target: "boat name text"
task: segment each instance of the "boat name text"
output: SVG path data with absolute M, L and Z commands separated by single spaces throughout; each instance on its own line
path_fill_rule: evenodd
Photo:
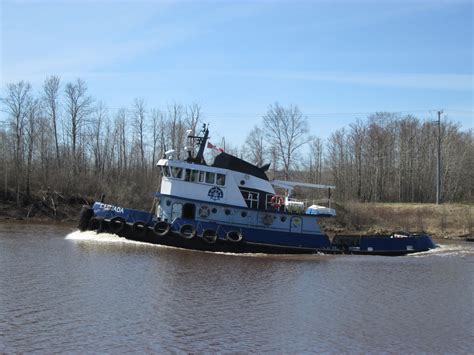
M 107 210 L 110 210 L 119 213 L 124 213 L 124 208 L 108 204 L 100 203 L 99 206 L 99 208 Z

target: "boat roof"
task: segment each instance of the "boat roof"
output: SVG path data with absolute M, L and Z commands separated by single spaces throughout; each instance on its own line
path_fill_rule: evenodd
M 259 167 L 227 153 L 223 152 L 216 156 L 212 165 L 214 167 L 226 169 L 239 172 L 257 177 L 268 181 L 269 180 L 265 172 L 268 168 L 268 164 L 262 167 Z

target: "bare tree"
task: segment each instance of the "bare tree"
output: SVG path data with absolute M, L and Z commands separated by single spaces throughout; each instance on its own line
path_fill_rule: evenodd
M 107 110 L 103 102 L 99 102 L 93 112 L 90 126 L 91 130 L 90 135 L 91 137 L 92 149 L 94 160 L 94 169 L 97 174 L 103 172 L 105 164 L 104 157 L 108 145 L 103 141 L 108 138 L 103 135 L 105 128 L 107 125 Z
M 35 148 L 37 131 L 37 124 L 39 119 L 40 111 L 40 104 L 38 100 L 33 100 L 29 106 L 27 114 L 26 137 L 27 155 L 26 178 L 26 189 L 25 187 L 27 199 L 31 199 L 31 180 L 32 168 L 33 156 Z
M 254 128 L 250 132 L 247 137 L 245 142 L 247 157 L 250 161 L 258 166 L 263 166 L 266 154 L 265 139 L 264 131 L 260 128 L 258 126 L 254 126 Z
M 285 180 L 289 178 L 289 172 L 294 163 L 293 157 L 299 148 L 308 142 L 308 138 L 307 133 L 309 132 L 307 119 L 302 114 L 298 107 L 292 105 L 288 108 L 281 107 L 277 102 L 269 107 L 267 114 L 263 117 L 264 125 L 263 129 L 266 137 L 269 144 L 275 146 L 283 163 Z
M 0 143 L 1 147 L 2 165 L 2 169 L 4 173 L 3 176 L 3 182 L 5 200 L 8 196 L 8 160 L 11 156 L 9 151 L 7 147 L 9 142 L 8 141 L 7 133 L 4 129 L 0 128 Z
M 120 173 L 125 173 L 128 168 L 127 141 L 127 127 L 126 123 L 127 117 L 125 109 L 120 109 L 117 113 L 115 120 L 115 131 L 116 143 L 118 146 L 118 156 L 117 167 Z
M 317 137 L 312 137 L 309 143 L 309 162 L 308 166 L 309 170 L 309 183 L 321 183 L 322 174 L 323 154 L 323 147 L 322 140 Z
M 87 117 L 91 112 L 92 98 L 87 95 L 87 87 L 85 82 L 81 79 L 77 79 L 74 83 L 68 83 L 65 88 L 65 103 L 70 126 L 69 130 L 71 141 L 73 168 L 75 173 L 77 169 L 77 162 L 78 158 L 77 149 L 79 142 L 82 127 Z
M 201 108 L 198 104 L 194 103 L 193 104 L 188 106 L 186 110 L 186 116 L 185 125 L 187 129 L 191 129 L 193 133 L 196 133 L 196 129 L 200 121 L 201 117 Z
M 183 119 L 184 111 L 185 113 L 184 107 L 180 104 L 176 103 L 168 107 L 168 113 L 171 129 L 170 133 L 171 141 L 171 149 L 175 149 L 178 160 L 182 155 L 185 138 L 185 133 L 186 129 L 184 125 Z
M 25 124 L 30 106 L 32 101 L 31 86 L 28 82 L 20 81 L 20 82 L 7 85 L 7 91 L 6 96 L 1 100 L 6 107 L 6 111 L 9 117 L 10 126 L 14 139 L 14 171 L 16 187 L 16 200 L 18 207 L 20 204 L 20 189 L 22 178 L 24 151 L 23 147 L 24 143 L 24 136 Z
M 50 76 L 44 81 L 43 88 L 43 96 L 44 106 L 52 124 L 56 154 L 56 161 L 59 168 L 61 166 L 58 136 L 58 111 L 59 105 L 60 83 L 60 78 L 57 76 Z
M 166 150 L 166 130 L 167 124 L 165 120 L 164 114 L 161 110 L 153 109 L 151 111 L 151 121 L 152 143 L 153 148 L 152 155 L 152 163 L 153 171 L 155 171 L 155 166 L 158 159 L 163 155 Z
M 134 118 L 134 126 L 136 143 L 138 147 L 139 151 L 140 161 L 140 168 L 144 171 L 146 171 L 145 156 L 144 142 L 145 140 L 145 112 L 146 114 L 145 104 L 143 99 L 135 99 L 133 104 Z

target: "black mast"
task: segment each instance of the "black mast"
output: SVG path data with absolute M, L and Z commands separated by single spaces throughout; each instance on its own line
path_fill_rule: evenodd
M 209 134 L 209 131 L 206 125 L 207 124 L 203 124 L 203 128 L 202 128 L 201 132 L 204 136 L 189 136 L 188 138 L 194 139 L 193 140 L 195 145 L 199 147 L 198 151 L 195 157 L 192 157 L 188 158 L 188 161 L 200 164 L 204 164 L 205 165 L 206 163 L 204 159 L 204 149 L 205 149 Z

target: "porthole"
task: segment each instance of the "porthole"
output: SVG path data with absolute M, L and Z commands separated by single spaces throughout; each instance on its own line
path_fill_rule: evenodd
M 246 217 L 247 216 L 247 212 L 243 211 L 242 210 L 241 215 L 242 217 Z
M 230 209 L 225 209 L 225 213 L 226 215 L 230 215 L 231 212 Z
M 282 222 L 285 222 L 287 219 L 287 217 L 285 216 L 283 216 L 280 218 Z
M 217 209 L 216 208 L 212 208 L 211 212 L 214 214 L 217 213 Z
M 245 185 L 245 181 L 243 180 L 241 180 L 240 183 L 241 185 Z
M 171 200 L 167 200 L 166 203 L 167 206 L 170 206 L 171 204 Z

